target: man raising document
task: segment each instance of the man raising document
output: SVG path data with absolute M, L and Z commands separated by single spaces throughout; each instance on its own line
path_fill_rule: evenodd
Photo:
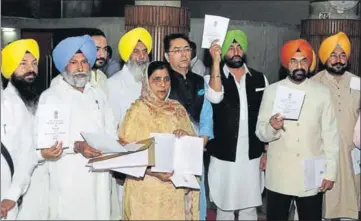
M 61 72 L 62 80 L 54 84 L 41 95 L 38 108 L 38 114 L 57 105 L 62 108 L 69 107 L 69 149 L 64 149 L 62 155 L 47 162 L 49 170 L 50 187 L 49 220 L 55 219 L 62 220 L 75 220 L 79 219 L 86 220 L 110 220 L 111 210 L 111 205 L 110 176 L 109 172 L 90 172 L 86 165 L 89 158 L 100 156 L 101 153 L 84 142 L 80 134 L 82 132 L 105 132 L 116 137 L 116 126 L 111 109 L 107 105 L 106 95 L 98 88 L 89 83 L 91 68 L 94 64 L 96 57 L 96 46 L 90 36 L 85 35 L 83 36 L 73 37 L 67 38 L 59 43 L 55 48 L 53 52 L 54 63 L 58 71 Z M 38 133 L 38 136 L 44 136 L 44 134 Z M 38 115 L 35 122 L 39 121 Z
M 280 57 L 282 65 L 289 71 L 288 78 L 273 84 L 266 88 L 263 97 L 258 118 L 256 129 L 256 134 L 262 142 L 269 142 L 267 162 L 266 184 L 267 192 L 267 220 L 288 220 L 288 213 L 291 202 L 294 198 L 296 202 L 299 218 L 301 220 L 322 220 L 322 208 L 323 192 L 332 189 L 337 174 L 339 142 L 336 119 L 331 99 L 330 91 L 324 86 L 305 77 L 313 60 L 313 51 L 309 43 L 303 39 L 299 39 L 286 42 L 281 49 Z M 305 98 L 301 112 L 298 120 L 286 120 L 279 113 L 272 115 L 272 108 L 276 95 L 277 89 L 283 86 L 291 89 L 295 89 L 305 92 Z M 323 156 L 326 169 L 324 178 L 320 187 L 306 191 L 305 182 L 307 178 L 304 174 L 303 161 L 314 157 Z

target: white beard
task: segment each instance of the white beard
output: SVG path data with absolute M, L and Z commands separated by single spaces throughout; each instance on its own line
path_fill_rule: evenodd
M 134 78 L 137 83 L 141 82 L 145 71 L 149 63 L 149 62 L 144 63 L 144 64 L 139 65 L 136 63 L 127 62 L 127 66 L 130 72 Z
M 91 73 L 90 71 L 88 72 L 74 72 L 72 73 L 68 72 L 64 72 L 62 73 L 64 80 L 72 86 L 74 87 L 81 88 L 85 87 L 85 85 L 89 82 Z M 82 74 L 87 75 L 84 77 L 82 77 L 80 78 L 76 76 L 79 75 Z

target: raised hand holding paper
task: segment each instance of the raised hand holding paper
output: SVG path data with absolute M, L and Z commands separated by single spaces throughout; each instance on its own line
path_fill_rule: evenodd
M 218 16 L 209 15 L 205 15 L 204 23 L 204 27 L 202 41 L 202 48 L 206 48 L 206 49 L 210 48 L 212 42 L 219 39 L 219 43 L 221 47 L 223 43 L 227 32 L 229 21 L 229 19 L 224 17 Z

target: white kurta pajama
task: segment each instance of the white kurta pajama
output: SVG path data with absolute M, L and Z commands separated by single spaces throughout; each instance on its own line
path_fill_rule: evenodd
M 32 129 L 31 119 L 29 117 L 27 109 L 21 99 L 16 94 L 2 93 L 1 112 L 1 141 L 7 149 L 12 159 L 14 167 L 14 174 L 12 178 L 10 168 L 4 156 L 1 154 L 1 200 L 8 199 L 16 202 L 19 198 L 22 195 L 26 192 L 31 178 L 31 174 L 36 165 L 36 155 L 33 146 L 33 140 L 31 131 Z M 18 208 L 17 203 L 14 208 L 9 211 L 6 220 L 13 220 L 17 218 L 19 208 Z M 11 95 L 17 96 L 17 98 Z
M 49 169 L 49 190 L 50 202 L 48 207 L 49 211 L 49 219 L 77 220 L 81 219 L 86 220 L 111 220 L 111 177 L 109 172 L 90 172 L 86 165 L 88 160 L 81 155 L 73 152 L 73 145 L 75 141 L 83 141 L 80 132 L 106 132 L 112 135 L 116 138 L 116 126 L 112 112 L 108 106 L 106 96 L 100 89 L 90 85 L 89 82 L 85 87 L 83 93 L 76 90 L 64 81 L 60 81 L 59 84 L 54 84 L 41 95 L 38 109 L 42 108 L 44 104 L 55 104 L 65 106 L 69 106 L 71 110 L 70 123 L 70 145 L 69 149 L 65 149 L 61 158 L 55 161 L 46 161 Z
M 127 111 L 135 100 L 139 98 L 141 93 L 142 83 L 135 80 L 127 65 L 124 65 L 123 68 L 107 80 L 107 93 L 109 104 L 113 112 L 118 128 L 122 121 Z M 118 185 L 118 194 L 120 207 L 120 211 L 122 211 L 123 193 L 123 186 Z
M 217 206 L 217 220 L 225 220 L 234 219 L 233 212 L 239 210 L 238 220 L 257 220 L 257 214 L 256 207 L 262 205 L 262 199 L 261 194 L 264 187 L 264 174 L 259 168 L 260 162 L 260 158 L 250 160 L 248 155 L 249 149 L 248 126 L 248 109 L 246 89 L 245 74 L 239 82 L 235 81 L 238 89 L 240 104 L 240 117 L 236 156 L 235 162 L 223 161 L 211 156 L 208 175 L 208 179 L 211 199 Z M 212 88 L 208 87 L 206 95 L 211 102 L 218 103 L 223 99 L 223 87 L 221 92 L 215 92 Z M 223 69 L 226 77 L 231 73 L 225 65 Z M 205 76 L 206 81 L 209 81 L 209 76 Z M 246 68 L 246 74 L 250 74 L 247 67 Z M 266 86 L 269 84 L 265 77 Z

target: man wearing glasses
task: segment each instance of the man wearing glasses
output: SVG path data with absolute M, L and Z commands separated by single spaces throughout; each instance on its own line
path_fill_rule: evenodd
M 213 113 L 211 104 L 205 97 L 205 86 L 204 79 L 191 71 L 190 69 L 192 48 L 190 46 L 190 41 L 188 37 L 182 34 L 170 34 L 165 37 L 164 40 L 165 59 L 169 62 L 170 67 L 171 87 L 169 98 L 179 101 L 186 109 L 190 117 L 193 126 L 198 135 L 204 139 L 204 147 L 207 143 L 213 136 Z M 202 176 L 201 191 L 200 216 L 200 220 L 205 220 L 206 207 L 206 203 L 204 183 L 204 176 Z

